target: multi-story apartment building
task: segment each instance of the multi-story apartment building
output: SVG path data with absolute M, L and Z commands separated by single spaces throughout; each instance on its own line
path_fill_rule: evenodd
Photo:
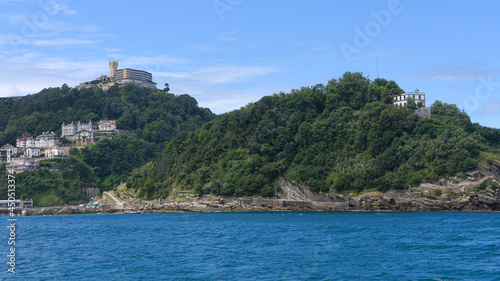
M 3 145 L 5 146 L 0 147 L 0 161 L 3 162 L 10 162 L 12 157 L 18 153 L 20 149 L 10 144 Z
M 12 158 L 10 163 L 11 164 L 6 166 L 6 170 L 8 171 L 12 171 L 15 173 L 19 173 L 29 171 L 34 171 L 38 169 L 39 167 L 39 163 L 33 158 L 22 156 L 24 157 L 20 157 Z
M 39 157 L 41 152 L 40 148 L 34 147 L 27 147 L 24 152 L 24 156 L 29 157 Z
M 156 83 L 152 81 L 152 74 L 148 72 L 142 70 L 138 70 L 127 68 L 123 68 L 125 69 L 120 69 L 116 70 L 114 78 L 116 82 L 120 84 L 124 84 L 128 83 L 140 85 L 142 86 L 156 88 Z
M 141 70 L 129 69 L 131 68 L 118 69 L 118 61 L 109 61 L 110 73 L 110 77 L 118 84 L 125 84 L 129 83 L 138 85 L 148 87 L 156 88 L 156 83 L 152 81 L 152 74 L 148 72 Z
M 16 147 L 21 150 L 25 150 L 25 149 L 30 147 L 43 148 L 49 147 L 60 143 L 60 139 L 58 135 L 57 135 L 53 132 L 45 132 L 40 135 L 36 137 L 30 135 L 32 134 L 26 132 L 22 134 L 21 138 L 18 138 L 16 142 Z

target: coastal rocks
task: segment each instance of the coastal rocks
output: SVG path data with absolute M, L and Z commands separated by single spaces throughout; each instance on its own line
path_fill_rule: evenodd
M 313 202 L 345 202 L 349 199 L 341 195 L 331 193 L 319 192 L 315 192 L 311 191 L 308 187 L 297 184 L 294 182 L 287 181 L 281 177 L 277 179 L 277 183 L 280 187 L 281 191 L 278 195 L 279 199 L 294 200 Z
M 283 201 L 281 206 L 291 206 L 295 203 L 303 208 L 308 205 L 317 210 L 338 210 L 395 211 L 500 211 L 500 192 L 489 189 L 477 190 L 477 186 L 489 179 L 495 179 L 496 166 L 492 166 L 487 169 L 483 167 L 470 173 L 468 180 L 460 181 L 455 178 L 443 179 L 435 183 L 424 183 L 419 187 L 401 191 L 392 190 L 385 193 L 375 192 L 370 192 L 351 198 L 340 195 L 317 192 L 312 192 L 308 187 L 279 178 L 277 182 L 281 189 L 279 196 Z

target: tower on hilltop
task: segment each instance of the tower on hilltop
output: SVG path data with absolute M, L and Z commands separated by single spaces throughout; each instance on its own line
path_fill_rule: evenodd
M 109 60 L 110 74 L 110 78 L 113 79 L 115 78 L 115 73 L 118 67 L 118 62 L 113 60 L 114 61 Z

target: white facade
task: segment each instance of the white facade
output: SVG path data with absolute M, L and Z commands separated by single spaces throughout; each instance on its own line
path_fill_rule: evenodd
M 38 147 L 45 148 L 50 147 L 55 145 L 60 144 L 60 138 L 53 132 L 46 132 L 36 138 L 40 140 L 40 146 Z
M 0 150 L 1 159 L 0 160 L 6 162 L 10 162 L 12 157 L 18 153 L 20 149 L 21 148 L 15 147 L 12 145 L 8 144 L 1 147 Z
M 98 123 L 99 131 L 102 132 L 113 132 L 115 129 L 116 131 L 116 121 L 114 120 L 102 120 Z
M 57 145 L 53 145 L 55 146 L 50 147 L 45 150 L 45 157 L 48 158 L 65 157 L 66 155 L 65 150 Z
M 72 136 L 76 133 L 77 129 L 75 124 L 72 122 L 69 124 L 67 124 L 63 123 L 61 127 L 62 127 L 61 137 L 68 136 Z
M 425 95 L 427 94 L 419 92 L 418 89 L 414 92 L 408 92 L 394 98 L 394 100 L 393 104 L 397 106 L 404 107 L 407 103 L 409 99 L 413 99 L 416 103 L 421 102 L 423 103 L 423 107 L 425 107 Z
M 22 149 L 26 148 L 26 142 L 27 140 L 32 138 L 31 134 L 27 132 L 24 132 L 20 138 L 17 138 L 16 145 L 18 148 Z
M 40 155 L 40 148 L 32 147 L 28 147 L 24 152 L 24 156 L 29 157 L 39 157 Z
M 16 141 L 16 147 L 20 148 L 21 149 L 25 148 L 26 146 L 26 139 L 20 138 L 19 137 Z
M 38 140 L 35 138 L 31 137 L 29 138 L 28 139 L 27 137 L 25 146 L 26 148 L 31 147 L 40 147 L 40 142 L 39 138 Z
M 39 163 L 35 159 L 28 157 L 18 157 L 16 158 L 12 158 L 10 165 L 6 166 L 6 171 L 13 170 L 14 172 L 15 173 L 19 173 L 29 171 L 34 171 L 39 168 Z
M 395 97 L 393 103 L 396 106 L 401 107 L 405 107 L 409 100 L 413 99 L 416 104 L 422 103 L 423 105 L 415 110 L 415 113 L 421 117 L 427 117 L 431 116 L 431 108 L 427 107 L 426 108 L 426 104 L 425 93 L 421 93 L 417 88 L 414 92 L 407 92 Z
M 76 124 L 75 125 L 73 121 L 69 124 L 67 124 L 63 123 L 61 127 L 62 131 L 61 135 L 62 137 L 66 137 L 66 139 L 73 141 L 77 139 L 77 134 L 79 131 L 86 130 L 96 132 L 98 128 L 97 125 L 91 123 L 93 122 L 89 121 L 89 123 L 81 123 L 80 121 Z
M 77 127 L 77 131 L 87 130 L 89 131 L 93 131 L 93 132 L 97 131 L 97 125 L 91 123 L 93 122 L 89 121 L 89 123 L 82 123 L 78 122 Z

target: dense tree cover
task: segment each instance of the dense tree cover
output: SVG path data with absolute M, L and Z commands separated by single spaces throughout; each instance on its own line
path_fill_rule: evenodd
M 58 159 L 44 160 L 40 163 L 41 169 L 35 172 L 27 172 L 16 175 L 16 196 L 26 198 L 33 198 L 36 205 L 43 206 L 80 203 L 86 201 L 81 192 L 83 187 L 98 187 L 102 190 L 110 190 L 122 182 L 126 181 L 131 171 L 153 160 L 159 150 L 157 144 L 133 137 L 123 137 L 115 139 L 99 141 L 96 145 L 87 147 L 81 150 L 75 148 L 71 150 L 73 157 Z M 3 173 L 0 179 L 0 185 L 7 186 L 7 174 Z M 0 191 L 0 198 L 6 198 L 7 190 L 3 187 Z M 48 172 L 49 167 L 53 168 L 58 167 L 59 171 Z
M 498 145 L 499 130 L 472 124 L 468 116 L 455 106 L 436 102 L 431 109 L 436 114 L 429 118 L 420 118 L 409 108 L 397 108 L 391 104 L 394 96 L 403 92 L 394 81 L 379 79 L 371 81 L 360 73 L 346 73 L 341 78 L 329 81 L 327 85 L 318 85 L 294 90 L 289 94 L 281 93 L 266 97 L 239 110 L 221 115 L 194 132 L 178 134 L 157 159 L 134 171 L 127 182 L 127 187 L 137 190 L 142 196 L 151 198 L 168 195 L 172 188 L 189 189 L 201 194 L 273 196 L 275 189 L 274 182 L 280 176 L 308 186 L 314 191 L 357 192 L 368 189 L 385 190 L 407 188 L 409 184 L 415 185 L 424 179 L 434 180 L 441 176 L 457 174 L 478 166 L 480 151 L 492 150 L 491 145 Z
M 122 181 L 126 181 L 132 170 L 141 166 L 154 159 L 158 151 L 179 132 L 196 130 L 204 123 L 213 119 L 215 115 L 208 109 L 198 107 L 196 100 L 188 95 L 175 95 L 157 90 L 147 89 L 130 85 L 120 88 L 113 88 L 105 92 L 100 89 L 71 89 L 64 84 L 61 88 L 51 88 L 15 101 L 10 100 L 0 102 L 0 144 L 10 143 L 15 145 L 15 139 L 26 131 L 38 135 L 45 131 L 53 131 L 60 134 L 62 122 L 76 121 L 96 121 L 107 118 L 117 120 L 117 128 L 127 130 L 135 130 L 135 136 L 104 140 L 80 150 L 71 149 L 72 157 L 56 160 L 45 160 L 41 162 L 42 168 L 51 167 L 59 167 L 59 172 L 50 172 L 44 169 L 31 173 L 23 173 L 18 175 L 16 196 L 26 198 L 33 198 L 36 204 L 41 206 L 80 202 L 84 199 L 81 191 L 81 187 L 99 187 L 103 190 L 110 190 Z M 6 186 L 7 175 L 3 172 L 0 178 L 0 185 Z M 0 189 L 0 197 L 5 199 L 6 189 Z
M 15 145 L 16 138 L 26 131 L 34 135 L 38 135 L 46 131 L 53 131 L 60 134 L 62 122 L 80 121 L 85 122 L 91 121 L 95 122 L 102 119 L 117 120 L 118 129 L 129 130 L 136 130 L 138 136 L 148 141 L 157 143 L 169 141 L 180 131 L 196 129 L 205 122 L 212 120 L 216 116 L 208 109 L 198 107 L 196 100 L 188 95 L 176 95 L 156 90 L 129 85 L 119 88 L 115 87 L 105 91 L 99 88 L 93 89 L 89 88 L 77 89 L 63 85 L 62 87 L 45 89 L 37 94 L 27 96 L 18 100 L 0 101 L 0 144 L 10 143 Z

